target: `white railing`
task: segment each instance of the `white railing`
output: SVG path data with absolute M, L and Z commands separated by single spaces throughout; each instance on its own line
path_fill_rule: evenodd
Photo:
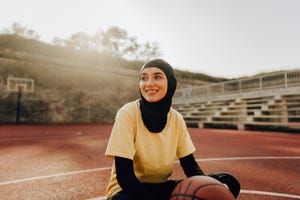
M 256 77 L 240 79 L 236 80 L 223 82 L 219 83 L 181 89 L 178 89 L 173 97 L 177 100 L 179 100 L 182 98 L 186 99 L 187 98 L 194 98 L 206 96 L 206 97 L 210 96 L 223 95 L 238 93 L 244 93 L 254 91 L 260 91 L 269 89 L 282 88 L 286 88 L 300 86 L 300 70 L 296 70 L 292 71 L 289 71 L 270 74 Z

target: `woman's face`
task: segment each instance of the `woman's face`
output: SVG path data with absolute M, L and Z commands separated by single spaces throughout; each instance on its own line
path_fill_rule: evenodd
M 167 78 L 165 74 L 161 69 L 154 67 L 148 67 L 143 70 L 140 75 L 140 90 L 143 97 L 149 102 L 156 102 L 160 100 L 165 96 L 167 92 L 168 82 Z

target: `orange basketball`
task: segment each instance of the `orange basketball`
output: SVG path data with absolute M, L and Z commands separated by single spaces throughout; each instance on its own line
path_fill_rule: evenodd
M 171 195 L 171 196 L 170 200 L 233 200 L 235 199 L 232 193 L 231 193 L 227 187 L 217 180 L 208 176 L 192 176 L 194 177 L 187 178 L 182 181 L 176 186 Z

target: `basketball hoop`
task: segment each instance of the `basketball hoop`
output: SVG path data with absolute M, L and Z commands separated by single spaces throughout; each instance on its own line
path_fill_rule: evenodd
M 34 90 L 34 80 L 32 79 L 23 78 L 13 77 L 8 77 L 7 80 L 7 91 L 14 92 L 21 92 L 32 93 Z
M 18 125 L 20 121 L 21 105 L 21 97 L 23 92 L 32 93 L 34 89 L 34 80 L 32 79 L 21 78 L 15 77 L 8 77 L 7 80 L 7 91 L 14 92 L 18 92 L 17 102 L 16 113 L 16 122 Z

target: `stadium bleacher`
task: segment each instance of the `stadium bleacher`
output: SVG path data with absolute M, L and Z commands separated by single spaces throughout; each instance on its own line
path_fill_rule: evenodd
M 231 128 L 240 130 L 263 129 L 294 130 L 300 130 L 300 70 L 298 71 L 289 71 L 277 73 L 256 77 L 231 81 L 215 84 L 206 85 L 193 88 L 181 89 L 176 92 L 173 104 L 173 107 L 181 113 L 189 127 L 212 128 Z

